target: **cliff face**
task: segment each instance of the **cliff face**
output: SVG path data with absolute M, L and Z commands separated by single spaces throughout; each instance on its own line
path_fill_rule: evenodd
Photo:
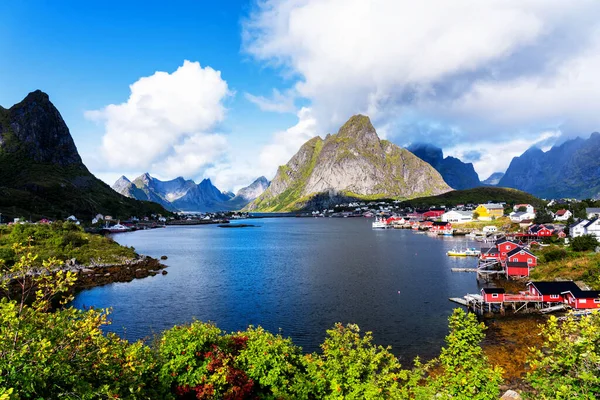
M 474 168 L 472 163 L 463 163 L 460 159 L 452 157 L 443 157 L 442 149 L 430 144 L 415 144 L 408 147 L 411 152 L 434 167 L 440 173 L 447 184 L 457 190 L 467 189 L 477 187 L 481 185 L 479 177 Z
M 537 148 L 531 148 L 524 152 L 521 156 L 513 158 L 505 174 L 499 182 L 497 186 L 510 187 L 522 190 L 544 198 L 592 198 L 600 196 L 600 133 L 593 133 L 587 140 L 577 138 L 553 147 L 549 151 L 545 152 Z
M 165 213 L 164 209 L 158 205 L 140 202 L 120 196 L 91 174 L 83 163 L 72 138 L 69 130 L 59 112 L 49 99 L 48 95 L 38 90 L 29 94 L 24 100 L 8 109 L 0 107 L 0 212 L 8 216 L 20 217 L 25 216 L 55 218 L 64 218 L 70 215 L 81 217 L 90 217 L 98 213 L 107 214 L 120 217 Z
M 392 198 L 409 198 L 439 194 L 451 190 L 436 170 L 407 150 L 379 138 L 368 117 L 358 115 L 353 117 L 341 127 L 337 134 L 327 136 L 324 140 L 319 137 L 315 137 L 304 144 L 285 166 L 280 167 L 269 188 L 258 198 L 247 207 L 248 210 L 265 211 L 287 211 L 305 208 L 318 208 L 329 205 L 328 199 L 353 198 L 361 199 Z
M 504 173 L 500 172 L 496 172 L 492 174 L 485 180 L 481 182 L 483 183 L 481 184 L 493 186 L 498 185 L 498 184 L 504 175 Z

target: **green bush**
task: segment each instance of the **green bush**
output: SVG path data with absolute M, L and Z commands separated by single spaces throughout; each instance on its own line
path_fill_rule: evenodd
M 581 252 L 582 251 L 590 251 L 594 249 L 599 246 L 599 243 L 595 236 L 589 235 L 584 235 L 572 239 L 571 244 L 571 248 L 575 251 Z
M 556 261 L 561 260 L 567 258 L 568 254 L 566 250 L 563 248 L 556 246 L 552 246 L 545 248 L 541 253 L 543 256 L 545 261 L 548 262 Z

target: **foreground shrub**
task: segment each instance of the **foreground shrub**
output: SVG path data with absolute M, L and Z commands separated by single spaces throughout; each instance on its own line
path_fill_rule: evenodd
M 463 399 L 499 399 L 499 385 L 502 380 L 502 372 L 500 368 L 491 366 L 480 345 L 484 337 L 484 331 L 485 327 L 483 323 L 478 323 L 475 314 L 467 314 L 461 309 L 455 309 L 453 314 L 449 319 L 450 332 L 446 339 L 446 345 L 441 351 L 438 368 L 427 381 L 432 395 L 435 394 L 435 398 L 442 399 L 458 398 Z
M 550 246 L 542 251 L 541 253 L 543 256 L 545 261 L 548 262 L 556 261 L 564 259 L 568 256 L 567 251 L 563 248 L 556 246 Z
M 599 311 L 577 320 L 571 316 L 562 323 L 552 316 L 543 329 L 544 344 L 542 349 L 533 349 L 534 355 L 530 361 L 532 370 L 528 375 L 529 382 L 536 391 L 535 398 L 554 399 L 595 399 L 600 398 L 600 316 Z
M 579 252 L 584 251 L 590 251 L 595 249 L 599 244 L 599 243 L 596 237 L 591 235 L 584 235 L 572 239 L 571 244 L 572 249 Z

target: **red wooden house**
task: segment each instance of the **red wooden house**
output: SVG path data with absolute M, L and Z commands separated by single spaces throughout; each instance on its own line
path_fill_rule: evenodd
M 550 237 L 552 236 L 554 232 L 554 228 L 549 226 L 543 225 L 535 225 L 530 227 L 529 232 L 531 234 L 538 237 Z
M 517 242 L 511 241 L 504 239 L 502 239 L 496 242 L 496 246 L 500 255 L 500 259 L 502 260 L 506 259 L 508 253 L 516 249 L 521 247 Z
M 515 262 L 507 261 L 505 266 L 507 277 L 529 277 L 530 270 L 530 266 L 525 262 Z
M 492 261 L 490 260 L 500 261 L 500 254 L 497 248 L 495 247 L 491 247 L 493 248 L 481 248 L 480 259 L 483 260 Z
M 537 266 L 537 257 L 532 253 L 528 250 L 524 248 L 517 248 L 507 253 L 506 258 L 506 262 L 521 263 L 527 263 L 529 267 L 533 267 Z
M 432 209 L 423 213 L 423 217 L 426 219 L 434 219 L 439 217 L 445 213 L 445 210 L 443 209 Z
M 527 283 L 528 290 L 531 295 L 537 296 L 541 296 L 544 303 L 561 303 L 565 301 L 563 293 L 570 291 L 580 291 L 579 287 L 572 281 L 533 281 Z
M 431 226 L 429 230 L 432 232 L 452 232 L 452 224 L 448 222 L 443 222 L 435 221 L 431 223 Z
M 502 288 L 481 288 L 481 294 L 485 303 L 503 303 L 505 296 L 505 290 Z
M 566 303 L 570 305 L 572 308 L 579 309 L 591 309 L 600 308 L 600 291 L 584 291 L 577 288 L 577 290 L 570 290 L 563 293 L 564 298 Z

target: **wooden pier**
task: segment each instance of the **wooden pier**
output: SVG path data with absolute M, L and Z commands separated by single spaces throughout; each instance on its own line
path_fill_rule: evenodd
M 496 301 L 486 302 L 481 294 L 468 294 L 461 298 L 449 298 L 449 300 L 466 307 L 470 311 L 474 312 L 482 316 L 484 312 L 504 314 L 507 310 L 511 310 L 515 313 L 522 312 L 530 312 L 534 311 L 544 313 L 564 310 L 567 305 L 561 305 L 543 308 L 544 303 L 542 296 L 536 296 L 523 293 L 519 294 L 505 294 L 500 301 Z

